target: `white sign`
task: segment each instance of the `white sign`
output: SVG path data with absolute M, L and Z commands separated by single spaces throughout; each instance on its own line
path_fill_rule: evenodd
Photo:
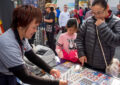
M 69 4 L 74 3 L 75 3 L 75 0 L 57 0 L 57 5 L 60 9 L 62 12 L 64 9 L 64 4 L 67 4 L 68 6 L 68 11 L 69 9 Z
M 118 3 L 119 5 L 119 0 L 108 0 L 108 3 L 110 7 L 117 7 Z

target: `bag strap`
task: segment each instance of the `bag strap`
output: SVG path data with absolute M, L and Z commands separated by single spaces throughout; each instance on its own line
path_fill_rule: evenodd
M 97 28 L 96 26 L 96 31 L 98 39 L 102 53 L 102 55 L 103 55 L 106 66 L 107 67 L 108 66 L 107 62 L 104 51 L 102 44 L 100 40 L 99 33 Z

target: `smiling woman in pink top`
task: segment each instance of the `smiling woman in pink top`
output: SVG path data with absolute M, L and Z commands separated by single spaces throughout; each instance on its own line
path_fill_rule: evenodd
M 64 59 L 67 60 L 74 62 L 78 62 L 78 57 L 76 47 L 76 45 L 74 41 L 76 38 L 77 34 L 76 33 L 78 25 L 77 24 L 77 20 L 74 18 L 70 18 L 72 19 L 69 19 L 66 26 L 67 30 L 67 32 L 61 34 L 57 42 L 56 47 L 56 51 L 59 57 Z

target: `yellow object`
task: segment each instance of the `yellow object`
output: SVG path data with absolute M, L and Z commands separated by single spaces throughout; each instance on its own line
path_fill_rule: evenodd
M 45 8 L 51 7 L 56 8 L 57 6 L 57 4 L 47 3 L 45 4 Z
M 84 7 L 84 4 L 88 4 L 88 1 L 79 1 L 79 5 L 80 7 Z
M 45 6 L 45 8 L 51 7 L 51 3 L 46 3 Z
M 2 21 L 0 19 L 0 24 L 2 24 Z

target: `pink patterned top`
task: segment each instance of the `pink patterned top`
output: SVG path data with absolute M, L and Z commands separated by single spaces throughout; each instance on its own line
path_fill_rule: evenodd
M 62 33 L 59 38 L 56 45 L 56 51 L 58 55 L 60 58 L 65 58 L 63 59 L 69 60 L 73 62 L 76 62 L 78 59 L 77 51 L 76 44 L 74 41 L 76 39 L 77 33 L 72 34 L 74 35 L 69 35 L 66 31 L 66 33 Z M 72 57 L 72 61 L 71 59 Z M 73 59 L 74 58 L 76 59 Z

